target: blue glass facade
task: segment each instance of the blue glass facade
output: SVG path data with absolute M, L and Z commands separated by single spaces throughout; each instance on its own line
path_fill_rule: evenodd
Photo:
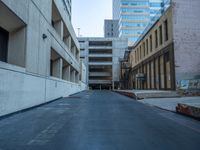
M 119 36 L 122 37 L 128 37 L 129 41 L 129 45 L 130 44 L 134 43 L 141 34 L 148 24 L 150 18 L 149 17 L 150 12 L 149 7 L 149 0 L 127 0 L 121 0 L 120 5 L 120 12 L 119 31 Z
M 113 15 L 115 19 L 119 19 L 119 36 L 122 37 L 127 37 L 129 40 L 129 45 L 134 44 L 144 31 L 150 24 L 152 24 L 162 15 L 166 1 L 171 1 L 169 0 L 113 0 L 113 7 L 119 7 L 118 9 L 114 8 L 113 9 Z M 119 12 L 116 11 L 121 11 Z

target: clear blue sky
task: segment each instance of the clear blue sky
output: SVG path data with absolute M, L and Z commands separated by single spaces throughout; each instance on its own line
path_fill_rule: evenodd
M 77 28 L 80 28 L 80 34 L 84 37 L 89 37 L 87 36 L 94 37 L 102 37 L 103 35 L 104 19 L 111 19 L 112 17 L 112 0 L 72 0 L 72 23 L 76 33 L 78 32 Z

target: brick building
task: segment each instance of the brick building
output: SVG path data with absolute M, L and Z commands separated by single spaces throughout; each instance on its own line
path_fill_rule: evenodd
M 132 67 L 127 71 L 121 71 L 127 74 L 121 76 L 128 78 L 128 88 L 143 89 L 156 89 L 171 90 L 175 90 L 177 86 L 176 86 L 181 80 L 192 79 L 197 79 L 200 75 L 200 33 L 200 18 L 198 14 L 200 13 L 199 6 L 200 8 L 200 1 L 194 1 L 190 2 L 186 0 L 172 0 L 171 6 L 164 13 L 156 23 L 144 34 L 140 38 L 136 43 L 131 49 L 127 63 Z

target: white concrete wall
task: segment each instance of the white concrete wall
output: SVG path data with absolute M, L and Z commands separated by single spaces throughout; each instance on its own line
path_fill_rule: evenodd
M 60 97 L 65 97 L 69 95 L 86 89 L 87 86 L 83 83 L 77 84 L 66 81 L 51 77 L 47 78 L 31 74 L 32 73 L 26 73 L 24 69 L 24 68 L 14 66 L 6 63 L 0 62 L 0 79 L 1 77 L 0 84 L 0 116 L 14 112 L 24 109 L 50 101 Z
M 192 79 L 196 76 L 200 76 L 200 23 L 200 1 L 198 0 L 172 0 L 173 8 L 173 21 L 173 38 L 174 42 L 175 58 L 175 66 L 176 80 L 178 81 L 184 79 Z

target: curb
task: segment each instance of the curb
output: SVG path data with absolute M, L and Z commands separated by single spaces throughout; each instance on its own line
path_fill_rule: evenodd
M 176 107 L 176 112 L 184 115 L 192 117 L 196 119 L 200 120 L 200 108 L 192 106 L 185 104 L 183 104 L 179 103 Z
M 112 91 L 118 93 L 125 96 L 132 98 L 137 100 L 138 98 L 135 94 L 131 92 L 119 91 Z

